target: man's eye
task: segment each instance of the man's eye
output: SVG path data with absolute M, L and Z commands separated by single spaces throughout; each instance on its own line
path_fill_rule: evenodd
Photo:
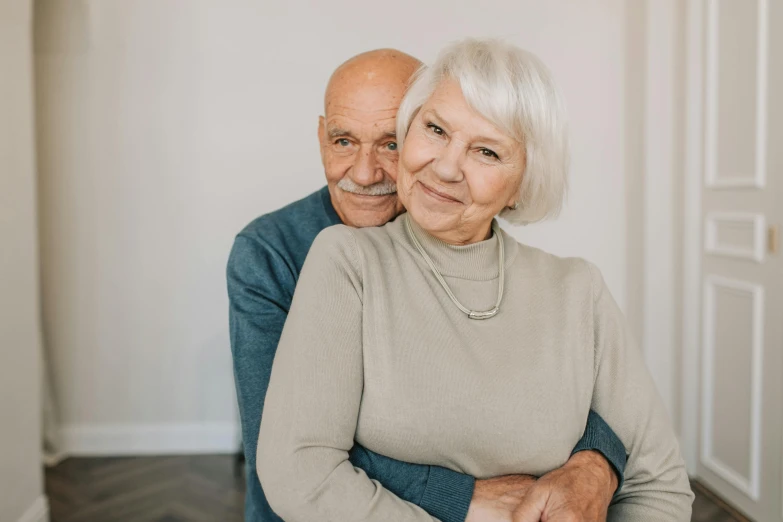
M 342 138 L 343 139 L 338 139 L 335 143 L 343 147 L 347 147 L 350 146 L 350 141 L 346 139 Z
M 443 129 L 434 124 L 430 123 L 426 126 L 430 129 L 436 134 L 439 135 L 443 135 L 444 133 Z
M 487 157 L 493 158 L 495 159 L 499 159 L 498 155 L 493 151 L 489 149 L 485 148 L 481 148 L 480 151 L 481 154 Z
M 395 142 L 389 142 L 387 145 L 387 149 L 391 151 L 396 151 L 397 149 L 397 143 Z

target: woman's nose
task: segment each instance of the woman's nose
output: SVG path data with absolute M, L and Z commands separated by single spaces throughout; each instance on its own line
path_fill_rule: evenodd
M 453 142 L 448 146 L 441 150 L 441 154 L 436 157 L 432 164 L 433 170 L 440 180 L 444 182 L 457 182 L 462 180 L 463 176 L 461 168 L 462 149 Z

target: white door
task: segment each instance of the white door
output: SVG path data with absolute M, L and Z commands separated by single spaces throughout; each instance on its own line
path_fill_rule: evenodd
M 703 148 L 701 293 L 701 370 L 699 479 L 754 520 L 766 522 L 783 522 L 783 408 L 781 404 L 783 371 L 783 261 L 778 244 L 783 215 L 783 0 L 705 0 L 700 16 L 702 23 Z

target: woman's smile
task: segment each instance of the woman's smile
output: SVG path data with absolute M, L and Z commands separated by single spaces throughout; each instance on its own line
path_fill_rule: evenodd
M 421 191 L 423 193 L 434 200 L 438 202 L 449 204 L 457 204 L 461 205 L 462 203 L 459 199 L 455 198 L 444 193 L 436 189 L 432 188 L 421 181 L 417 181 L 416 185 Z

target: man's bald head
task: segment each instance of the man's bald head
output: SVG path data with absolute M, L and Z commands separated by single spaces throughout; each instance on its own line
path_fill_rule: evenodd
M 343 223 L 358 227 L 383 225 L 403 210 L 397 199 L 396 184 L 398 154 L 395 134 L 396 115 L 410 78 L 421 65 L 418 60 L 402 52 L 391 49 L 380 49 L 357 55 L 339 66 L 330 79 L 325 93 L 325 114 L 319 120 L 318 136 L 332 204 Z
M 325 92 L 325 113 L 328 118 L 330 105 L 342 105 L 347 97 L 356 100 L 356 96 L 369 91 L 384 90 L 390 101 L 395 101 L 398 106 L 404 93 L 410 78 L 421 65 L 419 60 L 403 52 L 393 49 L 378 49 L 359 54 L 349 59 L 338 67 L 331 76 Z

